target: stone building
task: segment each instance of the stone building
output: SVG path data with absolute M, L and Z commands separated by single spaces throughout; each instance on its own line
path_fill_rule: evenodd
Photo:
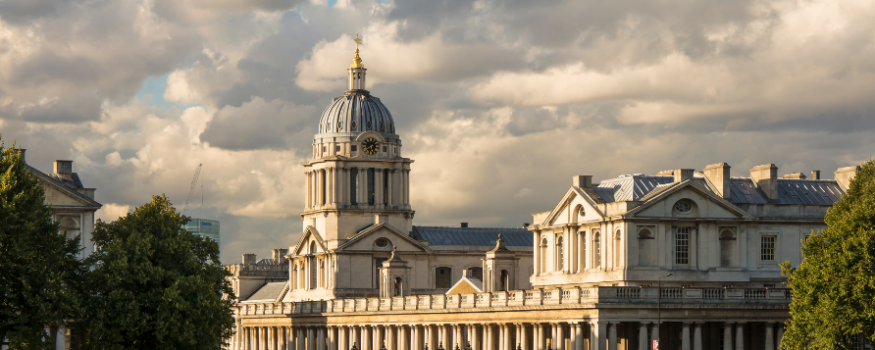
M 239 302 L 234 310 L 237 324 L 229 349 L 378 350 L 472 349 L 477 350 L 585 350 L 648 349 L 658 339 L 662 349 L 775 350 L 780 343 L 791 294 L 781 283 L 779 261 L 801 262 L 800 242 L 814 231 L 824 228 L 824 213 L 844 194 L 858 167 L 837 169 L 834 179 L 820 179 L 820 171 L 812 171 L 811 178 L 799 173 L 780 176 L 774 164 L 758 166 L 740 176 L 732 176 L 728 163 L 711 164 L 699 172 L 692 169 L 666 170 L 653 175 L 629 174 L 595 183 L 590 175 L 573 176 L 570 188 L 551 210 L 535 214 L 525 230 L 429 227 L 415 226 L 408 193 L 411 159 L 401 157 L 401 142 L 387 108 L 364 89 L 365 70 L 356 49 L 346 94 L 335 99 L 322 116 L 313 146 L 314 158 L 304 163 L 308 191 L 301 239 L 291 248 L 275 274 L 250 280 L 244 289 L 242 277 L 237 277 Z M 243 269 L 254 265 L 250 264 L 234 265 L 229 269 Z

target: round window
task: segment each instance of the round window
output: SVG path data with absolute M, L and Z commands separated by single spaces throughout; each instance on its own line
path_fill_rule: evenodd
M 380 238 L 375 241 L 375 245 L 378 247 L 383 248 L 388 247 L 390 244 L 389 240 L 385 238 Z
M 685 201 L 677 201 L 674 206 L 674 210 L 675 210 L 680 213 L 688 213 L 692 210 L 692 206 L 689 202 Z

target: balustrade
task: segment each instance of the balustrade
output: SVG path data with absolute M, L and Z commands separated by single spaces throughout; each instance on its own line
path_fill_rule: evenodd
M 455 309 L 464 308 L 498 308 L 510 306 L 544 306 L 560 308 L 566 305 L 597 303 L 605 304 L 614 303 L 656 303 L 661 294 L 662 303 L 721 303 L 786 304 L 790 303 L 791 293 L 789 289 L 779 288 L 682 288 L 670 287 L 658 289 L 654 287 L 608 287 L 599 286 L 582 288 L 560 288 L 545 290 L 535 290 L 449 295 L 427 295 L 385 298 L 343 299 L 324 301 L 240 303 L 240 315 L 266 315 L 358 312 Z

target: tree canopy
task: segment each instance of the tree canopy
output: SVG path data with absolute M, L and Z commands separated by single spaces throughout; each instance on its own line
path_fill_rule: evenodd
M 45 191 L 41 183 L 28 171 L 20 150 L 5 147 L 0 140 L 0 342 L 7 341 L 11 349 L 36 349 L 49 347 L 46 326 L 55 326 L 80 315 L 81 305 L 80 281 L 86 271 L 77 256 L 80 249 L 79 236 L 71 237 L 59 232 L 59 225 L 53 221 L 52 209 L 45 204 Z
M 852 337 L 875 338 L 875 160 L 868 160 L 858 171 L 847 192 L 828 212 L 825 218 L 827 228 L 820 232 L 813 233 L 805 240 L 802 250 L 804 258 L 798 267 L 793 268 L 785 261 L 781 266 L 793 293 L 790 309 L 791 316 L 781 345 L 781 349 L 819 349 L 823 350 L 840 349 L 851 349 Z
M 215 241 L 194 235 L 180 227 L 189 219 L 176 212 L 166 196 L 153 196 L 151 202 L 135 209 L 132 213 L 110 224 L 99 220 L 92 235 L 98 250 L 87 259 L 93 270 L 89 275 L 88 282 L 93 299 L 85 320 L 89 334 L 87 347 L 94 349 L 217 349 L 231 335 L 233 323 L 232 308 L 233 292 L 226 278 L 229 274 L 219 262 L 219 247 Z

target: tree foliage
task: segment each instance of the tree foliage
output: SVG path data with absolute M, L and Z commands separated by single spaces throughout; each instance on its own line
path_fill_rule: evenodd
M 803 244 L 804 259 L 795 270 L 786 261 L 781 265 L 783 273 L 788 276 L 788 283 L 794 293 L 790 308 L 791 316 L 781 345 L 781 349 L 850 349 L 852 336 L 858 335 L 868 339 L 875 339 L 875 159 L 863 164 L 850 184 L 847 194 L 830 209 L 825 217 L 826 229 L 819 233 L 813 233 Z
M 88 281 L 94 299 L 85 320 L 90 335 L 86 347 L 94 349 L 217 349 L 231 334 L 233 319 L 231 311 L 233 295 L 230 283 L 225 279 L 229 274 L 219 262 L 219 249 L 216 242 L 190 233 L 180 227 L 189 219 L 176 212 L 167 198 L 162 195 L 153 197 L 152 202 L 137 208 L 130 214 L 112 223 L 97 222 L 92 238 L 99 249 L 87 261 L 94 267 Z
M 10 349 L 36 349 L 49 347 L 46 326 L 55 326 L 80 315 L 81 299 L 80 282 L 85 271 L 77 255 L 80 250 L 79 237 L 69 237 L 59 233 L 59 225 L 53 221 L 52 209 L 45 204 L 45 191 L 41 183 L 28 171 L 20 151 L 13 148 L 5 148 L 0 140 L 0 341 L 8 340 Z

